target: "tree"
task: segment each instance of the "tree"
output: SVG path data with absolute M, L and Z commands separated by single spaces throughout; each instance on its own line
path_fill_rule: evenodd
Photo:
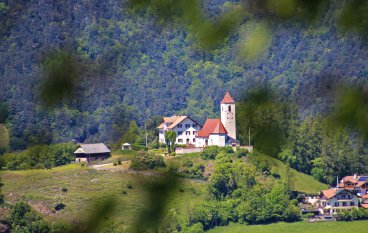
M 168 153 L 171 154 L 171 150 L 175 149 L 174 148 L 176 137 L 176 132 L 174 131 L 166 131 L 165 134 L 165 141 L 168 148 Z
M 122 143 L 128 142 L 128 143 L 132 144 L 136 144 L 142 141 L 141 140 L 141 139 L 138 126 L 136 122 L 135 121 L 131 121 L 127 130 L 123 135 L 120 141 Z

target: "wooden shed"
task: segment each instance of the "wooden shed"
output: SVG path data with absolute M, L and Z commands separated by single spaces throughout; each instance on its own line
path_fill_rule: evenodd
M 75 162 L 86 162 L 88 163 L 99 160 L 103 160 L 107 158 L 111 155 L 111 151 L 107 148 L 105 144 L 101 143 L 96 143 L 94 144 L 80 144 L 78 148 L 74 153 L 74 154 L 76 158 Z

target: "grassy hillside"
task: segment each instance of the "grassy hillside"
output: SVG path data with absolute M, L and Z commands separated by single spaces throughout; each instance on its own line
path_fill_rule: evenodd
M 58 221 L 77 222 L 82 221 L 94 201 L 101 197 L 116 196 L 118 201 L 117 212 L 113 220 L 118 226 L 132 226 L 136 215 L 141 208 L 147 205 L 147 182 L 151 182 L 154 177 L 152 174 L 144 174 L 104 171 L 99 171 L 78 165 L 68 165 L 47 170 L 4 171 L 0 173 L 4 184 L 3 193 L 7 202 L 12 203 L 22 200 L 29 202 L 35 209 L 43 213 L 49 221 L 54 222 Z M 192 200 L 202 200 L 204 189 L 204 183 L 200 182 L 185 180 L 182 185 L 173 191 L 172 195 L 166 197 L 169 203 L 168 208 L 174 208 L 179 212 L 184 211 L 185 207 L 189 205 Z M 62 195 L 62 201 L 66 206 L 64 210 L 54 213 L 53 209 L 56 195 Z M 62 191 L 63 186 L 69 190 L 64 193 Z M 127 186 L 131 184 L 131 189 Z
M 280 223 L 265 225 L 257 225 L 249 226 L 238 224 L 232 224 L 228 226 L 222 227 L 217 227 L 214 229 L 209 231 L 209 233 L 219 233 L 223 232 L 232 233 L 241 233 L 245 232 L 250 233 L 281 233 L 285 232 L 300 233 L 315 233 L 319 232 L 328 233 L 335 233 L 358 232 L 365 232 L 368 225 L 368 221 L 356 221 L 354 222 L 335 222 L 313 223 L 314 224 L 304 222 L 290 223 Z
M 324 189 L 328 189 L 328 185 L 322 183 L 316 180 L 312 177 L 306 174 L 297 171 L 293 169 L 290 169 L 293 175 L 294 185 L 294 190 L 297 191 L 309 194 L 315 194 Z M 281 176 L 286 176 L 287 166 L 283 162 L 277 159 L 267 155 L 258 153 L 254 155 L 245 158 L 254 163 L 257 163 L 257 161 L 262 161 L 268 164 L 270 169 L 275 168 L 279 172 Z M 179 168 L 181 168 L 180 165 L 183 161 L 189 160 L 193 162 L 194 165 L 198 165 L 200 164 L 206 167 L 206 172 L 211 172 L 216 161 L 210 160 L 202 160 L 199 155 L 199 153 L 192 153 L 194 154 L 189 154 L 178 157 L 173 159 L 173 161 L 179 162 Z
M 294 183 L 294 187 L 295 191 L 297 191 L 306 193 L 311 194 L 315 194 L 319 192 L 320 190 L 329 188 L 327 187 L 329 186 L 320 182 L 319 182 L 312 177 L 303 173 L 297 171 L 293 169 L 291 169 L 292 171 Z M 285 176 L 285 174 L 287 170 L 287 166 L 281 161 L 272 157 L 262 154 L 257 153 L 256 155 L 250 158 L 250 160 L 259 161 L 263 161 L 267 163 L 271 168 L 275 167 L 279 172 L 281 176 Z

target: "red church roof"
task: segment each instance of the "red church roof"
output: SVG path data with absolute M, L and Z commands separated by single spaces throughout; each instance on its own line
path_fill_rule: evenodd
M 228 133 L 224 126 L 223 125 L 220 119 L 207 119 L 202 129 L 197 133 L 197 137 L 209 137 L 210 134 L 226 134 Z
M 234 99 L 232 98 L 229 92 L 230 91 L 227 91 L 224 97 L 221 101 L 220 103 L 224 103 L 228 104 L 231 103 L 235 103 Z

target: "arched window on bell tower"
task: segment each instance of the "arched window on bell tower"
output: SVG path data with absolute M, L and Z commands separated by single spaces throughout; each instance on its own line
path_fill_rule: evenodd
M 228 111 L 231 112 L 231 105 L 228 105 Z

